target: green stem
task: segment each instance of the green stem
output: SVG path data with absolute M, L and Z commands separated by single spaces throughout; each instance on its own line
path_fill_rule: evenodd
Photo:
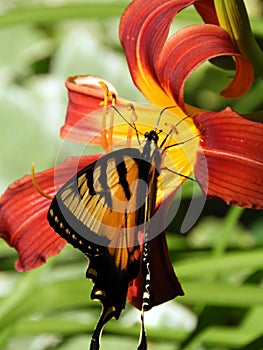
M 221 234 L 220 233 L 219 238 L 214 248 L 214 256 L 219 258 L 223 256 L 225 252 L 229 239 L 244 210 L 244 208 L 239 207 L 235 206 L 237 207 L 230 207 L 227 215 L 225 219 Z
M 215 5 L 218 18 L 221 27 L 227 30 L 232 40 L 238 47 L 241 53 L 245 56 L 250 60 L 254 67 L 255 72 L 258 76 L 263 77 L 263 54 L 253 35 L 250 24 L 248 16 L 243 0 L 215 0 Z

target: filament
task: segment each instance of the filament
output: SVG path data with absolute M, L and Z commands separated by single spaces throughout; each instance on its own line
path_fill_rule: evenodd
M 38 193 L 44 197 L 50 200 L 51 200 L 55 197 L 50 195 L 49 194 L 44 192 L 39 186 L 36 179 L 35 172 L 35 164 L 36 163 L 32 162 L 31 167 L 31 176 L 33 184 Z

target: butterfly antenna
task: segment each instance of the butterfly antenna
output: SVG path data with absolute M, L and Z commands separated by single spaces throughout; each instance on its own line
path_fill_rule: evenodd
M 113 108 L 121 117 L 126 123 L 136 131 L 136 133 L 141 133 L 139 134 L 144 135 L 139 131 L 138 131 L 134 122 L 131 123 L 128 119 L 124 117 L 124 115 L 115 107 L 117 106 L 111 106 L 111 108 Z
M 183 141 L 166 146 L 162 149 L 162 154 L 168 149 L 173 147 L 182 145 L 190 141 L 195 139 L 200 136 L 202 135 L 200 134 L 196 134 L 198 135 L 194 135 L 194 136 L 187 139 Z M 162 142 L 162 146 L 163 144 L 165 142 Z
M 178 126 L 184 121 L 190 117 L 192 116 L 190 115 L 186 115 L 186 116 L 178 121 L 175 125 L 171 124 L 165 123 L 166 126 L 170 126 L 171 128 L 170 133 L 170 135 L 172 131 L 175 131 L 177 133 L 179 132 L 176 130 L 177 126 Z
M 155 133 L 159 125 L 161 118 L 161 117 L 163 114 L 167 109 L 171 109 L 177 107 L 176 105 L 172 106 L 168 106 L 162 109 L 158 117 L 155 128 L 154 129 Z
M 137 139 L 139 144 L 140 144 L 139 134 L 141 135 L 145 135 L 143 133 L 138 130 L 133 120 L 131 123 L 126 117 L 125 119 L 124 115 L 116 108 L 117 107 L 112 105 L 111 108 L 113 108 L 119 115 L 131 128 L 135 130 Z M 135 114 L 135 110 L 133 105 L 131 104 L 129 104 L 129 106 L 133 111 Z

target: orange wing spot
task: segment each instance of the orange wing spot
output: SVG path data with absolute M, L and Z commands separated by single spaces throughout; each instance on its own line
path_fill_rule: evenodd
M 136 249 L 132 252 L 131 250 L 132 255 L 130 257 L 130 262 L 133 263 L 134 261 L 138 261 L 140 257 L 141 254 L 139 249 Z M 133 247 L 132 250 L 134 249 Z
M 108 250 L 111 256 L 112 255 L 114 257 L 115 265 L 121 272 L 127 268 L 128 260 L 128 252 L 126 248 L 112 248 L 108 247 Z

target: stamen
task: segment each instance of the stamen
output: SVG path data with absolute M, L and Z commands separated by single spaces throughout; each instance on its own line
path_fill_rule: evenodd
M 176 108 L 177 106 L 175 105 L 173 106 L 168 106 L 162 109 L 158 117 L 155 128 L 154 127 L 154 131 L 156 131 L 159 125 L 161 118 L 161 117 L 166 110 L 169 109 Z
M 111 107 L 109 114 L 110 114 L 110 125 L 108 131 L 108 152 L 112 152 L 113 148 L 113 134 L 114 116 L 114 111 Z M 111 106 L 115 106 L 116 100 L 116 96 L 114 92 L 110 91 L 109 92 L 108 94 L 110 98 L 111 96 Z
M 104 97 L 103 106 L 104 106 L 103 110 L 102 129 L 101 134 L 101 138 L 102 146 L 105 151 L 108 149 L 107 135 L 106 130 L 106 119 L 108 111 L 108 104 L 109 90 L 107 86 L 103 81 L 99 81 L 99 83 L 104 91 Z
M 115 93 L 111 91 L 109 91 L 108 94 L 109 97 L 111 97 L 111 105 L 114 106 L 115 106 L 117 98 Z
M 178 123 L 175 125 L 174 125 L 170 123 L 165 123 L 165 126 L 169 126 L 171 130 L 170 131 L 171 134 L 172 132 L 176 134 L 177 136 L 179 133 L 177 127 Z
M 165 123 L 165 125 L 170 127 L 170 131 L 169 132 L 164 139 L 161 144 L 160 147 L 161 148 L 163 147 L 167 140 L 173 133 L 177 135 L 179 134 L 177 127 L 178 126 L 184 121 L 191 116 L 189 115 L 187 115 L 178 122 L 174 125 L 170 123 Z M 165 151 L 168 147 L 169 149 L 172 145 L 167 145 L 164 150 Z M 166 108 L 173 108 L 173 106 L 169 107 Z M 162 114 L 164 110 L 162 110 L 161 112 Z M 178 145 L 179 144 L 174 144 L 174 145 Z M 174 107 L 176 107 L 175 105 Z M 160 116 L 159 117 L 160 119 Z M 171 138 L 170 139 L 171 141 Z
M 139 145 L 140 143 L 138 133 L 135 123 L 136 120 L 137 122 L 137 115 L 135 111 L 134 105 L 131 103 L 130 102 L 127 106 L 127 109 L 131 111 L 131 119 L 129 124 L 128 124 L 129 126 L 127 134 L 126 147 L 129 148 L 131 147 L 133 132 L 134 128 L 135 129 Z
M 35 188 L 39 194 L 48 199 L 51 200 L 55 197 L 53 196 L 52 196 L 46 193 L 42 190 L 41 189 L 38 184 L 36 179 L 35 172 L 35 164 L 36 163 L 32 162 L 31 167 L 31 175 L 33 184 Z
M 115 93 L 109 90 L 107 85 L 102 81 L 99 82 L 99 83 L 104 91 L 104 102 L 103 100 L 102 104 L 104 107 L 103 112 L 102 129 L 101 133 L 102 141 L 102 146 L 105 151 L 110 152 L 112 151 L 113 141 L 112 143 L 113 135 L 114 115 L 114 114 L 111 108 L 110 113 L 108 108 L 109 100 L 109 96 L 111 99 L 111 106 L 115 106 L 115 105 L 117 98 Z M 107 128 L 106 124 L 108 112 L 110 115 L 110 125 L 107 133 Z

